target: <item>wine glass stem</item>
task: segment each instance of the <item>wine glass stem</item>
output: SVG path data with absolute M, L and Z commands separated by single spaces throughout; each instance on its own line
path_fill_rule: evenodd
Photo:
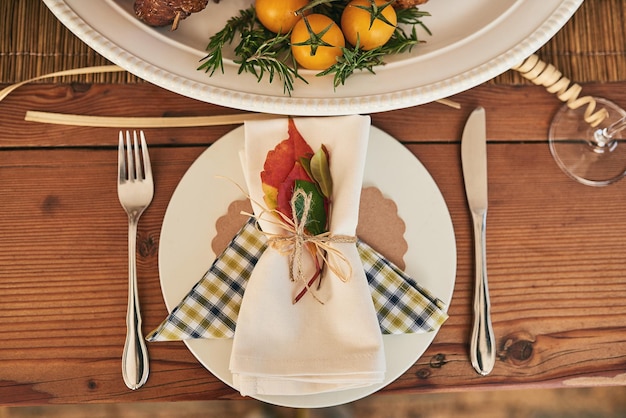
M 603 129 L 603 136 L 611 140 L 615 137 L 614 136 L 626 128 L 626 118 L 623 118 L 615 122 L 606 128 Z

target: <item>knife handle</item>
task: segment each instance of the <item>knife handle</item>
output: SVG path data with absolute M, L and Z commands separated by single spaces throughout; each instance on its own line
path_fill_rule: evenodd
M 487 211 L 485 210 L 480 213 L 472 213 L 475 248 L 475 278 L 474 301 L 473 305 L 474 313 L 474 319 L 470 345 L 470 356 L 472 365 L 477 372 L 482 375 L 488 375 L 493 369 L 495 362 L 495 342 L 490 313 L 490 304 L 487 275 L 486 262 L 486 219 Z

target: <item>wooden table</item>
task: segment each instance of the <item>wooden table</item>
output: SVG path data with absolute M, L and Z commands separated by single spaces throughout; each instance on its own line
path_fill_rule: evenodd
M 487 83 L 451 98 L 463 105 L 460 111 L 436 103 L 372 115 L 373 124 L 399 139 L 421 160 L 437 182 L 449 207 L 455 229 L 458 258 L 456 284 L 448 320 L 419 361 L 381 393 L 415 393 L 465 391 L 478 389 L 575 387 L 626 384 L 626 206 L 626 182 L 602 188 L 583 187 L 563 174 L 551 158 L 546 139 L 548 124 L 561 103 L 541 87 L 500 85 Z M 151 374 L 145 387 L 130 392 L 122 381 L 120 360 L 124 341 L 127 292 L 127 219 L 115 192 L 117 128 L 92 128 L 37 124 L 23 121 L 26 110 L 115 116 L 214 115 L 237 111 L 188 99 L 145 83 L 128 84 L 40 84 L 21 87 L 0 104 L 0 405 L 202 400 L 239 398 L 238 394 L 204 369 L 181 342 L 150 344 Z M 468 356 L 473 280 L 472 236 L 460 165 L 460 136 L 464 122 L 475 106 L 486 107 L 490 190 L 487 238 L 489 279 L 499 359 L 491 375 L 483 378 L 473 371 Z M 139 287 L 145 331 L 153 330 L 167 313 L 160 291 L 157 254 L 162 220 L 172 193 L 189 166 L 206 148 L 234 126 L 203 128 L 147 129 L 156 184 L 155 199 L 140 221 L 138 265 Z M 626 108 L 626 75 L 613 83 L 585 83 L 584 93 L 605 96 Z
M 425 165 L 439 186 L 448 205 L 455 229 L 458 257 L 456 284 L 448 320 L 422 358 L 403 376 L 386 388 L 384 393 L 455 391 L 470 389 L 618 385 L 626 383 L 626 251 L 626 188 L 624 182 L 602 188 L 584 187 L 565 176 L 553 162 L 546 141 L 547 125 L 560 103 L 540 87 L 511 87 L 483 85 L 452 98 L 464 106 L 459 111 L 436 103 L 373 115 L 373 124 L 401 140 Z M 1 104 L 2 126 L 0 137 L 0 295 L 0 404 L 11 405 L 237 398 L 237 394 L 204 369 L 181 342 L 149 344 L 152 371 L 146 386 L 134 392 L 126 389 L 120 374 L 120 357 L 124 340 L 127 288 L 126 217 L 118 202 L 115 184 L 117 129 L 56 126 L 22 121 L 26 109 L 80 113 L 88 106 L 90 114 L 139 116 L 223 114 L 235 111 L 185 98 L 147 84 L 127 85 L 30 85 L 16 91 Z M 471 320 L 472 273 L 473 265 L 470 222 L 462 181 L 459 140 L 465 118 L 477 104 L 487 109 L 489 170 L 488 265 L 498 357 L 493 374 L 482 378 L 473 371 L 467 354 Z M 146 332 L 156 327 L 167 313 L 160 291 L 157 254 L 162 218 L 176 185 L 195 158 L 232 126 L 207 128 L 147 129 L 156 182 L 155 199 L 140 221 L 138 266 L 139 288 Z M 626 82 L 585 86 L 585 92 L 603 95 L 626 107 Z

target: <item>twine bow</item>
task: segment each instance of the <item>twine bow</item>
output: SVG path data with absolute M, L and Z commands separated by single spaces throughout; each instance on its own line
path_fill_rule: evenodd
M 356 236 L 334 235 L 329 232 L 316 235 L 306 233 L 306 227 L 310 215 L 312 203 L 312 196 L 301 189 L 296 189 L 290 202 L 294 219 L 289 218 L 280 212 L 276 211 L 279 216 L 278 224 L 288 232 L 284 234 L 272 234 L 264 232 L 269 237 L 268 244 L 282 254 L 288 256 L 290 279 L 297 283 L 302 283 L 306 289 L 310 291 L 319 302 L 323 303 L 315 294 L 310 287 L 315 280 L 308 281 L 304 276 L 303 265 L 303 259 L 305 252 L 310 253 L 319 269 L 314 278 L 318 276 L 321 270 L 325 266 L 331 271 L 343 282 L 347 282 L 352 275 L 352 267 L 347 257 L 331 244 L 336 243 L 356 243 Z M 302 199 L 302 210 L 299 218 L 296 203 Z M 321 266 L 318 260 L 322 260 Z M 296 297 L 295 303 L 300 297 Z
M 346 235 L 334 235 L 329 232 L 316 235 L 308 234 L 305 229 L 308 222 L 313 200 L 311 195 L 299 188 L 295 189 L 290 202 L 293 219 L 291 219 L 277 209 L 271 210 L 267 209 L 261 204 L 252 199 L 243 188 L 233 181 L 236 186 L 244 193 L 251 202 L 262 208 L 261 213 L 257 215 L 243 211 L 240 213 L 255 219 L 257 229 L 268 238 L 268 245 L 280 253 L 288 257 L 290 277 L 291 281 L 304 284 L 304 288 L 294 299 L 294 304 L 303 296 L 306 291 L 311 291 L 312 295 L 318 302 L 323 303 L 316 295 L 311 286 L 319 275 L 321 283 L 321 271 L 324 266 L 328 267 L 343 283 L 347 282 L 353 274 L 352 265 L 346 256 L 339 250 L 330 244 L 335 243 L 357 243 L 357 237 Z M 312 280 L 306 281 L 302 266 L 302 259 L 305 248 L 319 267 Z M 285 230 L 287 234 L 276 234 L 261 230 L 259 223 L 260 219 L 278 226 Z M 303 204 L 300 218 L 298 218 L 298 211 L 296 205 L 299 199 L 303 200 Z M 263 219 L 263 214 L 270 213 L 277 215 L 269 219 Z M 321 259 L 322 263 L 317 262 Z

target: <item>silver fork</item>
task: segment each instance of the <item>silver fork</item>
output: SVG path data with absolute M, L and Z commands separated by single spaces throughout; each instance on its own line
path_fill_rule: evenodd
M 138 389 L 146 382 L 149 372 L 148 354 L 141 328 L 142 323 L 137 288 L 136 259 L 136 237 L 138 220 L 153 198 L 154 188 L 150 161 L 147 147 L 143 131 L 140 131 L 141 145 L 138 145 L 137 132 L 133 132 L 133 140 L 131 144 L 130 132 L 126 131 L 126 147 L 124 143 L 124 137 L 121 130 L 119 134 L 118 159 L 118 196 L 121 204 L 128 215 L 128 257 L 129 287 L 126 323 L 127 327 L 127 332 L 122 359 L 122 372 L 125 384 L 132 390 Z

